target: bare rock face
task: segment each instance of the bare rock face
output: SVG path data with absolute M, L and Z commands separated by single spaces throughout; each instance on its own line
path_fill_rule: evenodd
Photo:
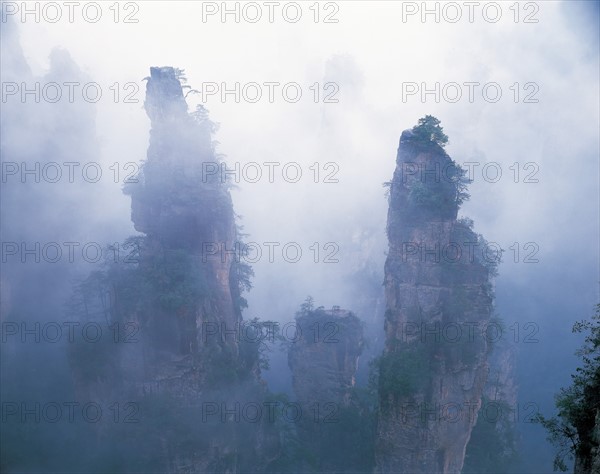
M 331 402 L 337 404 L 347 404 L 350 390 L 355 384 L 355 376 L 358 360 L 363 348 L 363 329 L 360 321 L 352 312 L 336 308 L 332 310 L 316 310 L 300 316 L 296 320 L 298 330 L 297 339 L 292 344 L 288 358 L 290 369 L 292 370 L 294 391 L 301 405 L 307 407 L 312 403 Z
M 501 340 L 493 344 L 488 360 L 490 368 L 482 398 L 482 405 L 466 451 L 463 474 L 467 474 L 493 471 L 500 472 L 511 472 L 517 459 L 517 441 L 516 420 L 518 416 L 517 411 L 517 386 L 515 378 L 516 356 L 516 348 L 506 340 Z
M 433 141 L 418 140 L 411 131 L 405 131 L 401 137 L 394 176 L 391 183 L 388 222 L 389 251 L 385 267 L 386 318 L 385 323 L 386 343 L 379 367 L 379 386 L 380 408 L 376 446 L 376 472 L 445 473 L 460 473 L 463 466 L 466 446 L 476 421 L 488 372 L 489 345 L 485 333 L 485 326 L 492 314 L 493 292 L 489 279 L 496 260 L 483 239 L 472 231 L 472 222 L 465 219 L 457 220 L 458 210 L 464 196 L 463 175 L 443 149 Z
M 359 417 L 357 408 L 353 406 L 352 394 L 358 362 L 363 348 L 363 327 L 359 318 L 349 311 L 335 307 L 331 310 L 318 309 L 306 311 L 296 317 L 297 332 L 288 354 L 288 361 L 292 374 L 292 385 L 302 414 L 296 426 L 299 440 L 308 454 L 298 461 L 306 465 L 298 465 L 296 470 L 306 472 L 351 472 L 345 464 L 352 454 L 345 447 L 338 448 L 342 427 L 339 419 L 345 415 Z M 345 456 L 337 456 L 338 451 Z

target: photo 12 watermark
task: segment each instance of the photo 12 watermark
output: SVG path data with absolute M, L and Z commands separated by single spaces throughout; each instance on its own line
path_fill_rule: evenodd
M 535 344 L 540 342 L 536 336 L 539 332 L 539 325 L 534 322 L 515 322 L 508 327 L 505 322 L 493 321 L 464 321 L 443 323 L 439 321 L 419 322 L 404 322 L 399 326 L 400 341 L 405 342 L 417 341 L 424 344 L 430 343 L 453 344 L 476 343 L 482 341 L 493 344 L 505 340 L 512 343 Z
M 71 161 L 62 163 L 51 161 L 35 161 L 25 162 L 3 161 L 0 166 L 2 184 L 11 183 L 37 183 L 56 184 L 89 183 L 94 184 L 103 181 L 126 184 L 134 184 L 139 182 L 138 175 L 140 168 L 140 164 L 135 162 L 127 162 L 123 163 L 115 162 L 107 164 L 92 161 L 86 162 Z
M 464 264 L 465 260 L 471 263 L 479 262 L 485 264 L 497 265 L 503 262 L 504 249 L 498 242 L 491 242 L 466 241 L 450 241 L 446 243 L 436 243 L 432 245 L 425 242 L 413 241 L 405 241 L 400 243 L 398 250 L 402 262 L 417 261 L 421 263 L 446 264 Z M 512 254 L 512 263 L 538 264 L 540 260 L 537 256 L 540 250 L 539 244 L 533 241 L 522 243 L 517 241 L 511 243 L 508 247 Z
M 195 94 L 203 105 L 212 102 L 241 104 L 274 103 L 296 104 L 294 103 L 335 104 L 340 103 L 340 87 L 338 83 L 330 81 L 304 84 L 294 81 L 274 81 L 222 82 L 206 81 L 185 94 Z M 129 104 L 138 104 L 143 102 L 143 85 L 135 81 L 115 82 L 104 84 L 93 81 L 84 82 L 75 80 L 62 82 L 50 81 L 34 81 L 28 82 L 4 81 L 1 86 L 1 103 L 43 104 L 72 103 L 96 104 L 102 102 Z
M 248 103 L 252 104 L 261 103 L 283 103 L 294 104 L 300 101 L 327 104 L 336 104 L 340 102 L 340 87 L 336 82 L 314 83 L 310 85 L 303 85 L 294 81 L 285 82 L 271 81 L 260 82 L 219 82 L 202 82 L 199 89 L 191 91 L 200 96 L 200 100 L 204 105 L 212 101 L 218 101 L 222 103 Z
M 340 249 L 339 243 L 333 242 L 313 242 L 308 245 L 293 241 L 237 242 L 232 243 L 212 241 L 214 242 L 202 242 L 201 251 L 202 263 L 217 259 L 224 263 L 230 259 L 239 263 L 252 264 L 264 261 L 269 263 L 282 262 L 295 264 L 303 260 L 310 261 L 316 264 L 324 264 L 339 263 L 337 256 Z
M 128 344 L 139 342 L 140 325 L 136 322 L 116 322 L 109 324 L 101 324 L 97 322 L 60 321 L 34 322 L 3 321 L 0 325 L 1 331 L 0 339 L 2 343 L 17 342 L 24 344 L 56 344 L 62 342 L 73 344 L 85 343 L 96 344 L 104 341 L 116 344 L 124 343 Z
M 528 104 L 536 104 L 540 102 L 539 97 L 540 87 L 537 82 L 530 81 L 526 82 L 515 82 L 509 85 L 491 81 L 484 83 L 475 81 L 459 82 L 449 81 L 451 82 L 420 82 L 402 82 L 401 87 L 402 103 L 416 102 L 425 103 L 469 103 L 482 102 L 489 103 L 508 102 Z
M 480 404 L 474 401 L 446 401 L 442 403 L 412 402 L 399 403 L 396 409 L 399 419 L 405 424 L 418 424 L 430 422 L 451 424 L 465 421 L 472 422 L 481 420 L 484 422 L 494 424 L 504 421 L 511 423 L 535 423 L 540 413 L 538 404 L 533 402 L 510 404 L 497 400 L 485 400 Z
M 127 264 L 135 264 L 139 263 L 138 257 L 139 247 L 136 242 L 115 243 L 108 245 L 102 245 L 97 242 L 85 241 L 64 241 L 60 242 L 54 241 L 43 242 L 39 241 L 28 242 L 22 241 L 2 241 L 1 246 L 1 263 L 40 264 L 76 264 L 83 263 L 92 264 L 108 262 Z
M 139 404 L 135 402 L 114 402 L 107 404 L 102 404 L 92 401 L 84 403 L 76 401 L 51 401 L 44 403 L 34 402 L 2 401 L 1 406 L 1 417 L 2 423 L 38 424 L 45 423 L 51 424 L 62 423 L 70 424 L 83 422 L 93 424 L 105 421 L 116 423 L 139 423 Z
M 538 15 L 540 8 L 537 2 L 508 1 L 496 2 L 462 1 L 458 2 L 454 1 L 401 1 L 401 23 L 448 23 L 452 24 L 459 23 L 483 23 L 494 24 L 502 21 L 527 24 L 534 24 L 539 23 Z
M 267 401 L 255 402 L 232 402 L 204 401 L 196 408 L 200 413 L 201 423 L 259 423 L 263 422 L 274 423 L 278 420 L 289 423 L 311 422 L 317 424 L 339 423 L 340 404 L 333 402 L 316 402 L 306 405 L 295 402 Z
M 244 321 L 231 325 L 224 322 L 219 323 L 213 322 L 203 322 L 201 326 L 201 340 L 206 343 L 213 341 L 226 343 L 227 341 L 260 344 L 281 342 L 296 343 L 302 340 L 313 343 L 334 344 L 340 342 L 339 336 L 341 328 L 338 321 L 332 320 L 318 321 L 303 329 L 296 321 L 281 323 L 273 321 Z M 335 314 L 335 309 L 331 311 Z
M 201 182 L 205 183 L 216 179 L 222 183 L 232 182 L 238 184 L 243 182 L 251 184 L 262 183 L 271 183 L 283 182 L 293 184 L 306 181 L 327 184 L 336 184 L 340 182 L 337 176 L 340 170 L 340 165 L 336 162 L 314 162 L 308 166 L 297 162 L 286 162 L 270 161 L 268 162 L 248 162 L 244 163 L 236 162 L 231 163 L 221 162 L 203 162 L 201 166 Z
M 225 2 L 203 1 L 201 5 L 201 23 L 239 23 L 259 24 L 288 23 L 293 24 L 301 22 L 307 22 L 329 24 L 339 23 L 340 5 L 336 2 L 327 1 L 301 2 L 283 2 L 273 1 L 249 2 L 229 1 Z
M 12 81 L 4 81 L 1 86 L 1 97 L 2 103 L 10 103 L 35 104 L 46 103 L 52 104 L 61 103 L 75 103 L 96 104 L 102 100 L 114 103 L 135 104 L 141 103 L 141 93 L 142 87 L 139 83 L 131 81 L 127 82 L 116 82 L 104 85 L 94 81 L 83 82 L 79 81 L 65 81 L 61 82 L 51 81 L 18 82 Z
M 19 2 L 11 1 L 1 1 L 1 22 L 16 21 L 23 23 L 45 23 L 49 24 L 66 23 L 75 23 L 79 22 L 93 24 L 102 21 L 106 22 L 130 24 L 139 23 L 140 2 L 120 1 L 81 2 L 77 1 L 23 1 Z
M 314 162 L 306 165 L 293 161 L 241 162 L 205 161 L 191 171 L 191 176 L 200 183 L 216 182 L 229 183 L 246 183 L 250 184 L 263 183 L 288 183 L 309 182 L 325 184 L 336 184 L 340 182 L 338 175 L 341 168 L 338 162 Z M 132 161 L 122 163 L 118 162 L 108 163 L 71 161 L 67 162 L 41 161 L 20 162 L 4 161 L 0 165 L 1 183 L 34 183 L 59 184 L 112 182 L 131 185 L 139 183 L 140 164 Z
M 455 183 L 459 172 L 458 167 L 465 172 L 465 177 L 470 183 L 481 181 L 494 184 L 503 180 L 511 180 L 515 183 L 532 184 L 539 183 L 538 174 L 541 166 L 536 162 L 531 161 L 525 162 L 514 162 L 509 166 L 493 161 L 489 162 L 469 161 L 458 163 L 451 161 L 443 166 L 438 162 L 415 162 L 405 161 L 398 167 L 402 183 L 405 184 L 413 179 L 426 183 Z

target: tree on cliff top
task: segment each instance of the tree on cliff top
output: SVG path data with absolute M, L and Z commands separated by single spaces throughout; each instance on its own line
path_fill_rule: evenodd
M 431 115 L 427 115 L 419 120 L 417 126 L 413 127 L 412 131 L 416 140 L 426 142 L 432 141 L 443 147 L 447 144 L 448 138 L 446 134 L 444 134 L 443 129 L 440 125 L 440 120 Z

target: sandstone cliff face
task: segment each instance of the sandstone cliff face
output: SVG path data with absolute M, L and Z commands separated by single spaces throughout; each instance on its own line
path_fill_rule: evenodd
M 193 296 L 177 307 L 176 317 L 180 325 L 180 334 L 174 352 L 186 355 L 201 354 L 208 341 L 203 331 L 217 323 L 221 335 L 221 327 L 233 331 L 242 321 L 239 299 L 239 283 L 235 274 L 233 250 L 237 239 L 237 234 L 232 202 L 225 183 L 219 177 L 207 172 L 208 164 L 217 163 L 211 137 L 211 124 L 206 116 L 197 120 L 188 113 L 180 82 L 172 68 L 152 68 L 148 82 L 145 107 L 152 124 L 148 159 L 144 165 L 140 183 L 131 183 L 132 217 L 136 230 L 145 233 L 147 237 L 140 256 L 142 266 L 155 266 L 157 257 L 173 262 L 187 258 L 193 267 L 196 287 L 192 289 Z M 239 350 L 236 338 L 212 337 L 211 351 L 226 351 L 235 363 Z M 158 336 L 164 339 L 164 333 L 159 331 Z
M 296 426 L 299 440 L 306 454 L 296 467 L 296 472 L 354 472 L 346 465 L 353 453 L 340 441 L 344 414 L 359 417 L 352 396 L 358 362 L 363 348 L 363 329 L 361 321 L 350 311 L 335 308 L 331 310 L 315 309 L 296 316 L 297 340 L 292 342 L 288 355 L 289 366 L 292 372 L 293 387 L 302 415 Z
M 491 252 L 484 254 L 486 244 L 471 230 L 472 222 L 456 219 L 461 199 L 460 175 L 449 156 L 434 142 L 424 143 L 416 139 L 411 131 L 405 131 L 401 137 L 394 176 L 391 183 L 388 222 L 389 251 L 385 267 L 386 319 L 385 323 L 386 343 L 379 370 L 380 409 L 376 450 L 376 472 L 459 473 L 462 469 L 467 443 L 476 420 L 488 372 L 488 345 L 484 329 L 491 316 L 493 298 L 488 276 L 493 269 Z
M 125 191 L 132 196 L 132 218 L 136 229 L 144 234 L 128 241 L 128 261 L 111 266 L 98 278 L 91 277 L 86 284 L 104 295 L 104 316 L 120 329 L 122 338 L 131 335 L 130 343 L 74 346 L 71 357 L 78 398 L 103 404 L 132 402 L 139 413 L 139 425 L 126 427 L 126 433 L 115 434 L 115 426 L 100 427 L 100 444 L 106 448 L 106 438 L 121 436 L 131 440 L 132 454 L 119 468 L 179 473 L 186 472 L 208 472 L 231 473 L 263 470 L 278 451 L 277 436 L 269 419 L 263 414 L 248 421 L 244 416 L 247 404 L 261 408 L 266 396 L 265 384 L 260 380 L 258 340 L 245 338 L 242 326 L 241 278 L 244 271 L 234 253 L 237 231 L 231 198 L 226 184 L 214 173 L 206 173 L 217 161 L 211 137 L 214 126 L 202 108 L 194 114 L 188 114 L 178 71 L 171 68 L 152 68 L 148 80 L 145 107 L 152 125 L 148 155 L 136 182 L 126 185 Z M 136 436 L 144 436 L 146 453 L 135 440 Z M 91 296 L 83 294 L 83 301 L 87 307 Z
M 463 470 L 463 474 L 486 472 L 512 472 L 516 461 L 517 437 L 516 423 L 517 417 L 517 387 L 515 378 L 516 356 L 516 348 L 506 340 L 501 340 L 494 344 L 488 360 L 490 369 L 482 397 L 482 407 L 467 447 Z
M 362 334 L 363 330 L 360 320 L 351 312 L 340 309 L 332 310 L 316 310 L 296 318 L 299 339 L 292 343 L 288 359 L 293 379 L 293 388 L 300 404 L 307 407 L 311 404 L 329 402 L 340 405 L 348 403 L 350 390 L 355 384 L 356 369 L 363 346 Z

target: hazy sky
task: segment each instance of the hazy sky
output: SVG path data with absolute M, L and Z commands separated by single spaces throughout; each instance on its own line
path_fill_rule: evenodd
M 95 106 L 76 97 L 85 107 L 96 108 L 102 164 L 143 161 L 147 149 L 149 121 L 142 108 L 148 67 L 169 65 L 185 69 L 189 86 L 205 93 L 213 86 L 258 83 L 263 96 L 254 104 L 232 96 L 189 94 L 189 104 L 204 103 L 221 127 L 216 137 L 229 165 L 276 162 L 275 183 L 268 183 L 268 169 L 262 165 L 263 178 L 257 183 L 241 181 L 232 198 L 250 242 L 299 242 L 304 256 L 298 264 L 286 263 L 278 252 L 275 263 L 259 261 L 246 315 L 287 320 L 307 293 L 316 296 L 318 304 L 345 306 L 344 275 L 371 259 L 383 276 L 387 204 L 381 184 L 392 176 L 400 133 L 426 114 L 438 116 L 451 140 L 446 151 L 459 163 L 476 162 L 470 200 L 460 213 L 475 220 L 475 230 L 507 250 L 497 283 L 499 313 L 510 322 L 534 317 L 549 334 L 556 328 L 567 332 L 573 320 L 588 317 L 599 298 L 599 105 L 598 2 L 482 2 L 474 8 L 472 22 L 465 2 L 427 2 L 427 9 L 440 8 L 439 23 L 432 13 L 421 19 L 422 2 L 360 1 L 278 3 L 270 23 L 268 2 L 227 2 L 230 10 L 239 5 L 240 16 L 202 15 L 224 7 L 222 2 L 122 1 L 117 24 L 109 2 L 101 2 L 102 17 L 96 24 L 85 21 L 77 10 L 71 24 L 62 1 L 63 18 L 55 23 L 14 15 L 24 53 L 35 77 L 45 76 L 53 48 L 65 48 L 82 71 L 101 86 L 103 97 Z M 120 185 L 110 183 L 100 188 L 97 222 L 114 221 L 119 240 L 134 232 L 129 220 L 129 198 L 121 193 Z M 339 246 L 340 265 L 314 264 L 310 246 L 318 241 L 321 261 L 328 241 Z M 269 103 L 267 82 L 280 84 L 297 83 L 303 98 L 291 104 L 282 97 L 282 86 L 276 86 L 273 103 Z M 298 183 L 285 182 L 280 171 L 286 163 L 297 163 L 304 173 Z M 439 83 L 440 95 L 405 94 L 424 85 L 431 90 Z M 497 168 L 503 171 L 497 182 L 486 182 L 482 170 L 487 162 L 487 178 L 495 179 Z M 290 19 L 300 10 L 302 16 L 295 24 L 283 19 L 283 7 Z M 522 262 L 536 248 L 538 263 Z M 570 313 L 544 314 L 550 306 Z M 315 161 L 320 172 L 319 183 L 313 183 Z M 331 172 L 338 183 L 321 182 Z M 255 86 L 244 89 L 251 99 L 256 94 Z M 258 22 L 249 23 L 259 9 L 263 16 Z M 471 102 L 467 83 L 476 83 Z M 119 91 L 119 103 L 114 103 L 115 82 Z M 457 87 L 458 83 L 463 98 L 455 102 Z M 127 13 L 138 23 L 124 23 Z M 137 103 L 123 103 L 127 93 Z M 568 370 L 559 376 L 568 383 Z M 459 10 L 463 18 L 451 23 Z M 326 96 L 339 102 L 323 103 Z M 3 2 L 13 7 L 23 2 Z
M 29 16 L 19 27 L 23 49 L 34 74 L 42 75 L 48 67 L 50 53 L 54 47 L 66 48 L 80 68 L 102 87 L 103 97 L 98 103 L 98 124 L 104 161 L 135 162 L 145 157 L 149 122 L 141 108 L 149 66 L 171 65 L 185 69 L 191 87 L 206 92 L 210 82 L 233 89 L 235 84 L 259 83 L 263 97 L 257 103 L 235 102 L 235 97 L 189 95 L 191 103 L 203 102 L 221 127 L 217 139 L 229 163 L 278 162 L 274 183 L 267 182 L 268 169 L 262 166 L 263 178 L 257 183 L 242 182 L 233 199 L 251 241 L 300 242 L 305 249 L 314 241 L 326 243 L 365 227 L 385 225 L 386 205 L 380 183 L 391 178 L 399 134 L 427 112 L 440 118 L 451 141 L 447 151 L 458 163 L 475 162 L 472 198 L 462 212 L 475 220 L 477 230 L 506 249 L 515 243 L 538 243 L 540 265 L 559 254 L 568 261 L 598 262 L 598 45 L 592 18 L 598 18 L 597 2 L 531 2 L 512 9 L 506 1 L 500 5 L 501 18 L 492 24 L 499 11 L 487 1 L 473 8 L 471 21 L 466 4 L 429 2 L 426 7 L 440 15 L 428 14 L 422 22 L 420 2 L 341 2 L 319 5 L 319 23 L 315 23 L 316 8 L 309 2 L 298 3 L 302 17 L 295 23 L 284 20 L 296 16 L 298 9 L 285 2 L 273 7 L 273 23 L 269 23 L 269 5 L 238 3 L 239 17 L 228 13 L 223 24 L 221 2 L 171 2 L 149 1 L 121 5 L 119 23 L 114 23 L 114 11 L 105 3 L 98 23 L 87 23 L 78 9 L 69 23 L 65 5 L 62 19 L 54 24 Z M 298 103 L 287 103 L 278 85 L 271 104 L 265 82 L 298 83 L 304 94 Z M 312 163 L 336 163 L 321 173 L 334 172 L 340 183 L 313 183 Z M 127 216 L 128 198 L 120 194 L 119 186 L 111 186 L 110 212 Z M 281 173 L 284 163 L 300 163 L 304 175 L 298 183 L 285 182 Z M 505 257 L 502 275 L 520 278 L 530 269 Z M 496 183 L 485 182 L 482 169 L 487 162 L 498 163 L 503 175 Z M 402 95 L 416 84 L 420 87 L 432 89 L 440 82 L 440 96 Z M 483 98 L 483 85 L 497 82 L 503 96 L 492 104 L 498 88 L 492 84 Z M 597 298 L 597 281 L 590 281 L 590 302 Z M 453 104 L 457 89 L 450 82 L 458 83 L 463 97 Z M 321 103 L 328 92 L 339 103 Z M 490 165 L 487 176 L 493 179 L 499 166 Z M 114 103 L 114 82 L 120 90 L 119 104 Z M 477 82 L 470 103 L 468 82 Z M 314 104 L 315 82 L 320 90 L 319 103 Z M 263 16 L 257 23 L 251 22 L 259 8 Z M 127 92 L 136 104 L 122 103 Z M 123 23 L 128 13 L 138 23 Z M 450 24 L 458 10 L 462 20 Z M 528 175 L 539 183 L 523 183 Z M 520 183 L 513 182 L 518 167 Z M 254 98 L 256 88 L 245 89 Z M 236 1 L 226 7 L 235 11 Z

